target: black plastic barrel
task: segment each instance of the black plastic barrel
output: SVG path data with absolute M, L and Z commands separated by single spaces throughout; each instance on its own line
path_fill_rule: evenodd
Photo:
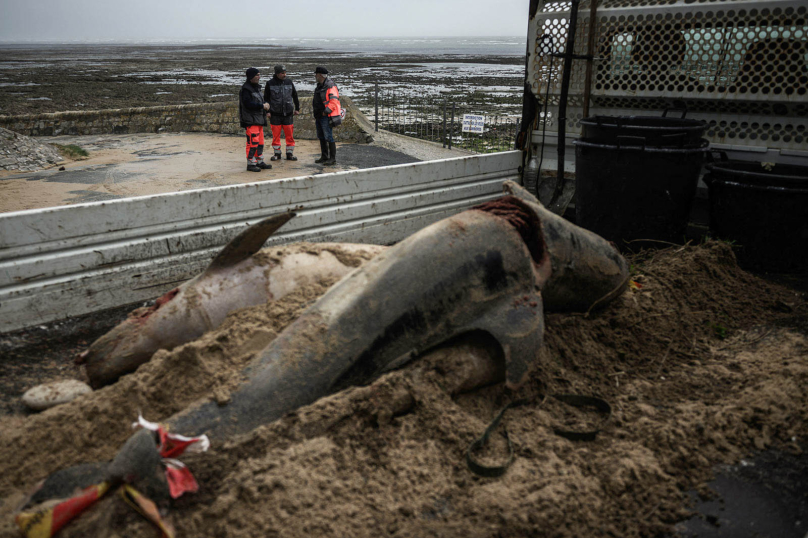
M 697 147 L 669 148 L 604 144 L 578 139 L 575 143 L 576 151 L 576 188 L 575 199 L 577 224 L 598 234 L 622 247 L 628 246 L 632 249 L 653 245 L 638 240 L 646 239 L 655 241 L 682 242 L 696 191 L 701 166 L 708 151 L 708 142 L 703 139 Z
M 619 137 L 630 137 L 643 140 L 646 146 L 663 147 L 690 147 L 699 145 L 701 139 L 707 127 L 706 122 L 699 120 L 658 116 L 594 116 L 581 120 L 582 129 L 582 138 L 594 142 L 610 144 L 616 144 Z
M 703 178 L 709 189 L 710 227 L 712 233 L 719 238 L 732 241 L 740 264 L 751 269 L 800 273 L 808 271 L 808 167 L 804 166 L 738 161 L 722 161 L 706 165 L 709 171 Z

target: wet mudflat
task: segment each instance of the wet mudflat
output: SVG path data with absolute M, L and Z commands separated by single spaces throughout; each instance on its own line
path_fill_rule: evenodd
M 317 65 L 326 65 L 342 91 L 368 112 L 372 108 L 374 84 L 400 92 L 415 90 L 456 97 L 460 103 L 476 102 L 480 112 L 519 113 L 521 106 L 521 89 L 524 72 L 523 45 L 515 45 L 519 55 L 499 53 L 497 48 L 442 49 L 438 42 L 421 50 L 388 45 L 388 50 L 365 45 L 371 49 L 351 51 L 349 46 L 338 49 L 246 43 L 242 44 L 80 45 L 0 45 L 0 114 L 9 115 L 79 110 L 89 110 L 228 101 L 236 100 L 247 67 L 254 66 L 262 70 L 262 83 L 270 79 L 273 64 L 285 64 L 289 75 L 295 82 L 299 92 L 309 94 L 315 86 L 313 71 Z
M 331 535 L 372 536 L 674 536 L 729 536 L 750 512 L 703 505 L 723 497 L 726 508 L 739 490 L 715 471 L 764 487 L 798 484 L 808 437 L 808 305 L 802 292 L 753 276 L 739 268 L 727 244 L 713 243 L 641 253 L 632 259 L 637 286 L 602 310 L 587 315 L 548 314 L 544 346 L 522 394 L 510 395 L 499 384 L 453 398 L 443 388 L 452 369 L 434 360 L 418 360 L 363 389 L 349 389 L 306 406 L 272 424 L 214 446 L 211 452 L 184 457 L 201 484 L 200 493 L 181 498 L 171 508 L 169 518 L 183 534 L 203 536 L 290 536 Z M 273 338 L 322 292 L 320 288 L 277 304 L 246 309 L 232 314 L 221 328 L 171 352 L 159 352 L 152 361 L 114 385 L 40 415 L 28 415 L 12 404 L 3 406 L 0 485 L 0 535 L 14 535 L 10 512 L 36 480 L 65 465 L 110 458 L 130 434 L 129 424 L 139 411 L 151 420 L 163 419 L 201 397 L 228 389 L 255 352 L 253 344 Z M 502 406 L 514 397 L 530 397 L 533 403 L 510 410 L 503 421 L 515 446 L 516 461 L 502 479 L 481 479 L 467 471 L 464 452 Z M 567 421 L 586 423 L 589 419 L 536 396 L 545 391 L 596 394 L 611 402 L 614 414 L 594 442 L 573 442 L 554 435 L 552 428 Z M 154 529 L 112 495 L 63 531 L 63 535 L 153 536 Z M 47 327 L 15 337 L 27 341 L 29 362 L 54 363 L 78 378 L 71 356 L 82 344 L 65 339 L 47 356 Z M 790 497 L 791 536 L 801 536 L 796 521 L 805 510 L 804 490 L 782 488 L 780 494 Z M 411 395 L 416 404 L 402 415 L 392 416 L 390 396 L 403 391 Z M 481 456 L 497 462 L 507 453 L 504 438 L 495 434 L 492 447 Z M 99 322 L 78 331 L 87 340 L 105 329 Z M 759 532 L 756 536 L 777 536 L 783 525 Z M 55 374 L 42 368 L 42 382 Z

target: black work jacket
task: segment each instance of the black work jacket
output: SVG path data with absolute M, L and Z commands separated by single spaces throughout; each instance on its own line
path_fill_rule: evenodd
M 270 114 L 284 116 L 292 115 L 294 111 L 299 110 L 300 106 L 297 92 L 293 82 L 288 78 L 282 80 L 275 76 L 266 83 L 263 97 L 265 102 L 270 103 Z
M 240 125 L 244 128 L 255 125 L 266 126 L 267 122 L 266 113 L 263 108 L 264 102 L 260 89 L 260 85 L 254 84 L 247 80 L 242 87 L 240 94 L 239 105 L 239 111 Z

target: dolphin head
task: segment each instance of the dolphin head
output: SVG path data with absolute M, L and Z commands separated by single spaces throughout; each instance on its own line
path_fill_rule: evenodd
M 159 297 L 152 306 L 140 308 L 132 312 L 127 319 L 97 340 L 76 359 L 77 364 L 84 364 L 92 387 L 97 388 L 113 383 L 122 375 L 133 372 L 142 364 L 150 360 L 153 354 L 160 349 L 169 349 L 198 337 L 209 328 L 205 315 L 192 313 L 198 305 L 193 295 L 194 288 L 199 280 L 210 274 L 224 274 L 259 251 L 269 237 L 294 216 L 292 211 L 268 217 L 247 228 L 234 237 L 214 258 L 204 273 Z M 160 308 L 172 301 L 173 308 Z
M 128 318 L 92 343 L 90 347 L 79 355 L 76 361 L 79 364 L 84 364 L 91 386 L 96 389 L 114 382 L 123 374 L 133 372 L 142 364 L 148 361 L 154 353 L 165 346 L 155 331 L 150 330 L 150 325 L 155 322 L 153 315 L 160 307 L 175 297 L 179 292 L 179 288 L 175 288 L 161 297 L 151 306 L 137 309 L 131 313 Z

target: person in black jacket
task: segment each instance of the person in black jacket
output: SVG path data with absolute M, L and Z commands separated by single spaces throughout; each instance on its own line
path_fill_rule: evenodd
M 247 81 L 243 85 L 240 92 L 239 109 L 240 125 L 246 129 L 247 139 L 246 151 L 248 164 L 247 171 L 259 172 L 263 169 L 271 169 L 272 165 L 264 163 L 263 159 L 264 137 L 264 128 L 267 124 L 266 113 L 269 109 L 269 104 L 264 102 L 259 84 L 260 76 L 258 69 L 252 67 L 246 70 Z
M 275 65 L 274 70 L 274 77 L 266 83 L 264 94 L 264 101 L 269 103 L 269 112 L 267 116 L 271 125 L 272 137 L 272 145 L 274 154 L 271 160 L 276 161 L 281 159 L 281 129 L 283 129 L 286 145 L 286 160 L 298 160 L 294 155 L 295 140 L 293 134 L 294 127 L 293 122 L 294 116 L 300 114 L 300 106 L 297 92 L 293 82 L 287 78 L 285 65 Z

